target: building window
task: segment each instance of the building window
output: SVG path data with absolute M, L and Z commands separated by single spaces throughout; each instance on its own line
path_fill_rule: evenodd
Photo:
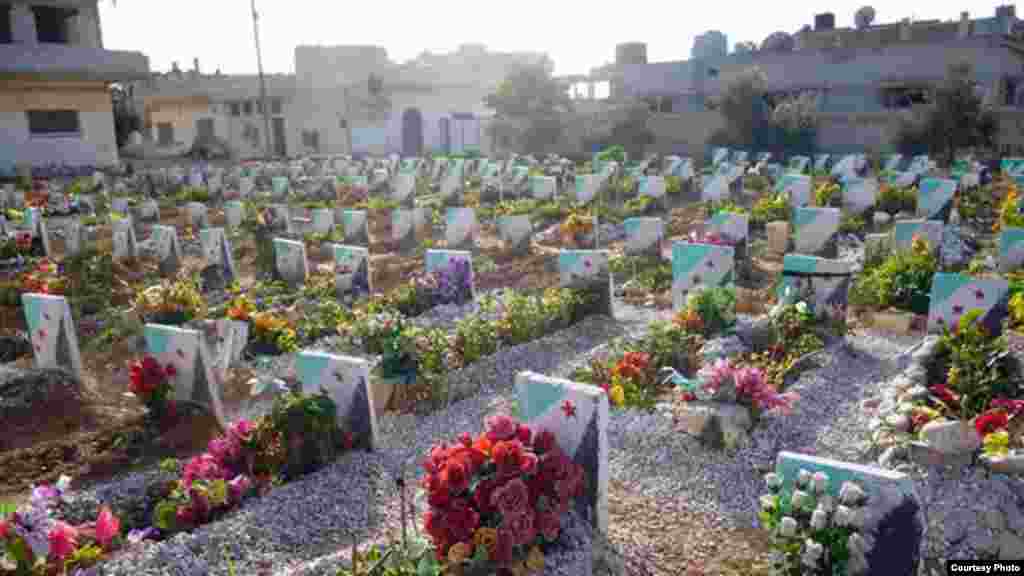
M 282 114 L 282 102 L 280 98 L 276 98 L 271 100 L 271 114 L 278 115 Z
M 901 109 L 905 109 L 916 105 L 927 104 L 932 102 L 930 91 L 926 88 L 891 88 L 885 90 L 883 94 L 883 103 L 886 108 Z
M 1015 106 L 1017 101 L 1016 96 L 1018 88 L 1018 84 L 1016 79 L 1006 79 L 1005 84 L 1005 99 L 1004 106 Z
M 240 116 L 240 102 L 229 102 L 230 115 L 234 117 Z
M 347 127 L 347 123 L 346 119 L 342 118 L 339 122 L 339 128 L 344 129 L 348 128 Z
M 243 114 L 246 116 L 251 116 L 253 111 L 252 101 L 246 100 L 243 104 Z
M 0 4 L 0 44 L 8 44 L 13 43 L 13 30 L 11 16 L 11 6 L 8 4 Z
M 46 110 L 42 111 L 26 111 L 30 134 L 35 136 L 56 135 L 78 135 L 80 131 L 79 114 L 77 110 Z
M 69 9 L 52 6 L 33 6 L 38 43 L 68 44 L 68 19 L 74 14 Z

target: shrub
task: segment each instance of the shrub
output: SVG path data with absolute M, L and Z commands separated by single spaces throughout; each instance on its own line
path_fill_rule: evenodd
M 176 280 L 166 281 L 142 291 L 136 298 L 135 305 L 140 314 L 148 321 L 164 324 L 182 324 L 193 319 L 205 317 L 206 311 L 206 305 L 197 282 L 183 273 Z
M 791 213 L 791 208 L 786 193 L 780 193 L 761 197 L 755 203 L 751 211 L 751 223 L 763 226 L 769 222 L 778 221 L 788 221 Z
M 840 207 L 842 198 L 841 189 L 839 183 L 830 182 L 826 182 L 819 185 L 814 191 L 815 205 L 819 207 Z
M 917 311 L 924 306 L 924 300 L 929 298 L 932 280 L 937 268 L 937 261 L 933 251 L 926 241 L 920 237 L 915 237 L 910 250 L 896 252 L 887 258 L 877 267 L 867 270 L 855 281 L 853 291 L 856 295 L 855 300 L 858 305 L 875 306 L 883 308 L 892 307 L 903 310 Z
M 998 211 L 998 219 L 994 226 L 994 231 L 998 231 L 1003 228 L 1020 227 L 1024 227 L 1024 213 L 1021 212 L 1021 205 L 1020 198 L 1016 183 L 1010 183 L 1009 189 L 1006 196 L 1000 204 Z
M 707 338 L 723 333 L 735 325 L 736 317 L 735 312 L 736 294 L 734 289 L 725 287 L 711 287 L 690 293 L 687 298 L 685 307 L 676 315 L 676 323 L 684 327 L 691 332 L 698 333 Z
M 885 183 L 880 183 L 878 197 L 876 204 L 878 209 L 891 214 L 895 214 L 899 212 L 914 212 L 916 209 L 916 203 L 918 192 L 916 187 L 901 188 Z

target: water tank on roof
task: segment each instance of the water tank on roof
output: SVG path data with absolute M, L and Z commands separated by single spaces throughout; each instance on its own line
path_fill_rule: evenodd
M 816 31 L 825 30 L 833 30 L 835 27 L 835 14 L 827 12 L 816 15 L 814 19 L 815 26 L 814 27 Z
M 615 61 L 617 65 L 638 64 L 647 64 L 647 43 L 633 42 L 620 44 L 616 46 L 616 59 Z
M 728 43 L 727 38 L 722 32 L 713 30 L 696 37 L 691 52 L 691 58 L 696 59 L 720 58 L 728 54 Z

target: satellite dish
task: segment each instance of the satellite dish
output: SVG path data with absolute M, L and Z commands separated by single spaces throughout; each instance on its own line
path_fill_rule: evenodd
M 864 6 L 855 12 L 855 24 L 858 29 L 864 29 L 870 26 L 874 21 L 876 14 L 874 8 L 868 6 Z

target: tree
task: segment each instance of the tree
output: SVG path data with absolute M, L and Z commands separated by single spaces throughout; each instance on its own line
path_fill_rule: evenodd
M 767 82 L 767 78 L 759 68 L 753 67 L 742 72 L 729 82 L 719 99 L 708 102 L 712 108 L 718 109 L 723 117 L 725 126 L 722 131 L 712 136 L 714 142 L 748 148 L 754 147 L 757 132 L 769 124 L 770 118 L 764 98 Z
M 519 140 L 519 146 L 525 153 L 544 153 L 554 148 L 563 137 L 562 115 L 572 111 L 572 103 L 563 86 L 552 78 L 547 66 L 542 63 L 515 71 L 504 80 L 495 93 L 487 96 L 484 101 L 487 106 L 495 110 L 499 118 L 519 122 L 523 127 Z
M 114 124 L 116 143 L 119 149 L 126 144 L 131 133 L 135 131 L 140 131 L 142 126 L 141 120 L 138 114 L 135 110 L 128 93 L 123 85 L 119 84 L 114 84 L 110 86 L 113 108 Z
M 927 147 L 928 151 L 940 158 L 944 165 L 951 165 L 958 150 L 969 148 L 993 148 L 998 128 L 996 115 L 990 107 L 984 105 L 976 83 L 973 79 L 973 66 L 967 61 L 950 65 L 944 82 L 935 89 L 934 105 L 927 111 L 922 122 L 904 121 L 896 142 L 898 148 L 908 150 L 915 147 Z
M 616 145 L 622 146 L 630 159 L 641 159 L 647 147 L 655 143 L 655 135 L 648 127 L 648 122 L 651 115 L 648 107 L 637 105 L 629 108 L 626 112 L 625 118 L 615 123 L 608 137 L 605 142 L 605 146 Z

